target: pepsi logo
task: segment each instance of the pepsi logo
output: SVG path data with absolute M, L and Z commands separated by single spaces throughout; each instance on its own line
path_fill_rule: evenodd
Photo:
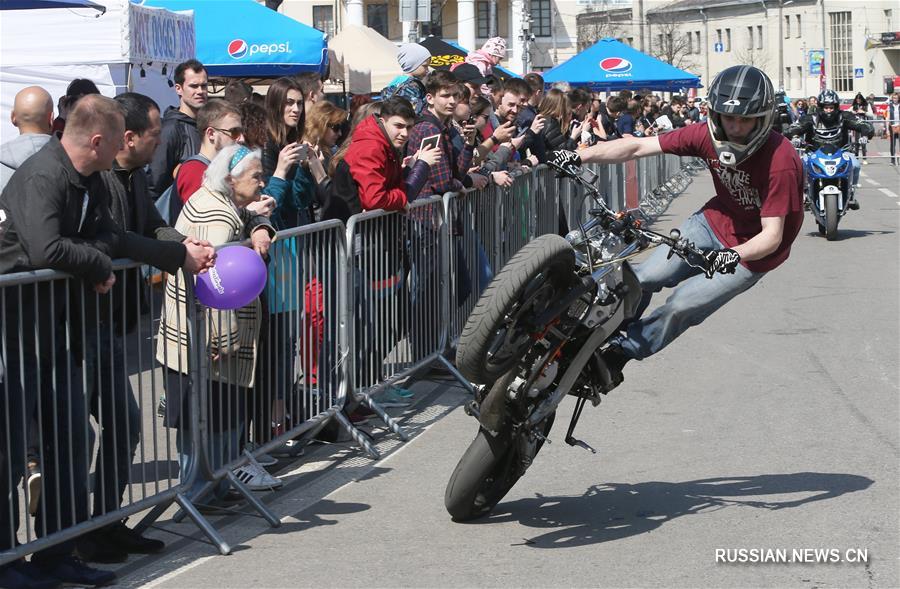
M 624 58 L 614 57 L 610 57 L 602 60 L 599 65 L 602 70 L 614 74 L 619 74 L 629 72 L 632 68 L 632 63 Z
M 248 54 L 249 48 L 248 44 L 242 39 L 235 39 L 230 42 L 228 46 L 228 52 L 231 57 L 236 59 L 240 59 L 244 57 Z

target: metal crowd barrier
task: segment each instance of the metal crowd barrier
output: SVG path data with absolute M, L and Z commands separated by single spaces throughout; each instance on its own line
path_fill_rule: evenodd
M 348 403 L 369 405 L 402 440 L 407 434 L 378 404 L 381 391 L 437 361 L 470 388 L 448 360 L 447 353 L 491 278 L 523 245 L 540 234 L 562 232 L 561 213 L 570 227 L 584 219 L 591 204 L 568 182 L 559 182 L 547 168 L 539 167 L 507 188 L 491 187 L 478 191 L 419 199 L 404 212 L 371 211 L 352 216 L 346 225 L 333 220 L 279 233 L 271 249 L 267 289 L 257 302 L 228 313 L 204 308 L 194 299 L 192 279 L 171 275 L 163 289 L 148 286 L 139 264 L 116 262 L 117 282 L 110 294 L 98 296 L 82 281 L 49 270 L 0 276 L 0 393 L 0 479 L 9 500 L 0 510 L 0 565 L 34 552 L 39 559 L 70 549 L 74 538 L 132 515 L 145 514 L 136 529 L 143 532 L 175 502 L 180 508 L 175 520 L 188 515 L 223 554 L 232 550 L 196 507 L 229 487 L 238 490 L 273 527 L 280 522 L 248 489 L 238 473 L 254 458 L 279 451 L 297 452 L 296 438 L 307 438 L 334 419 L 374 458 L 379 453 L 345 416 Z M 646 160 L 636 171 L 641 202 L 654 194 L 672 195 L 683 189 L 688 162 L 665 156 Z M 609 205 L 619 209 L 626 202 L 623 166 L 593 166 Z M 247 330 L 255 344 L 228 351 L 226 343 Z M 41 470 L 40 485 L 34 482 L 34 465 Z
M 147 286 L 139 264 L 117 261 L 114 265 L 117 282 L 108 295 L 97 295 L 86 282 L 47 270 L 0 276 L 0 309 L 3 325 L 0 334 L 0 391 L 4 397 L 0 405 L 0 485 L 7 500 L 0 510 L 0 566 L 33 552 L 38 560 L 70 552 L 75 538 L 148 509 L 181 500 L 195 477 L 194 471 L 181 469 L 173 431 L 167 429 L 155 407 L 165 395 L 163 370 L 155 361 L 157 350 L 153 344 L 162 305 L 162 291 Z M 193 443 L 200 443 L 200 432 L 195 428 L 191 435 Z M 193 284 L 189 281 L 185 289 L 193 297 Z M 183 282 L 180 274 L 172 280 Z

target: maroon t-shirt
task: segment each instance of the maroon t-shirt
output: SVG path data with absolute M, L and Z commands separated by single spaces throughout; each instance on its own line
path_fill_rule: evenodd
M 711 172 L 717 194 L 703 206 L 702 210 L 717 238 L 728 248 L 744 243 L 761 232 L 761 217 L 785 217 L 783 235 L 780 245 L 774 252 L 759 260 L 741 263 L 753 272 L 764 272 L 774 269 L 788 258 L 791 246 L 799 232 L 803 221 L 802 193 L 803 189 L 803 172 L 801 162 L 790 142 L 780 134 L 772 131 L 767 140 L 753 155 L 736 167 L 728 167 L 721 164 L 715 150 L 706 124 L 694 124 L 658 137 L 663 152 L 683 156 L 703 157 Z

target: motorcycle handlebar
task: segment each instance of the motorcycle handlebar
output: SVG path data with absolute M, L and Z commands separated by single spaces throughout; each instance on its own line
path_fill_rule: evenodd
M 694 267 L 706 270 L 706 263 L 705 252 L 686 239 L 682 238 L 679 229 L 672 229 L 668 236 L 643 228 L 642 221 L 629 212 L 615 212 L 606 205 L 603 197 L 598 188 L 584 178 L 580 170 L 573 166 L 566 170 L 552 165 L 559 175 L 579 184 L 591 195 L 598 207 L 588 210 L 589 214 L 599 219 L 601 227 L 613 234 L 623 237 L 626 242 L 641 241 L 643 250 L 646 244 L 664 245 L 670 248 L 669 255 L 677 255 L 690 265 Z

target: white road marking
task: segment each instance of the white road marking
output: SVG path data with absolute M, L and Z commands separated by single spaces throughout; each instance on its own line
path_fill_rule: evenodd
M 872 185 L 877 186 L 878 184 L 879 183 L 874 180 L 869 178 L 865 178 L 866 182 Z
M 890 197 L 894 198 L 898 198 L 898 195 L 892 191 L 886 188 L 879 188 L 879 191 Z

